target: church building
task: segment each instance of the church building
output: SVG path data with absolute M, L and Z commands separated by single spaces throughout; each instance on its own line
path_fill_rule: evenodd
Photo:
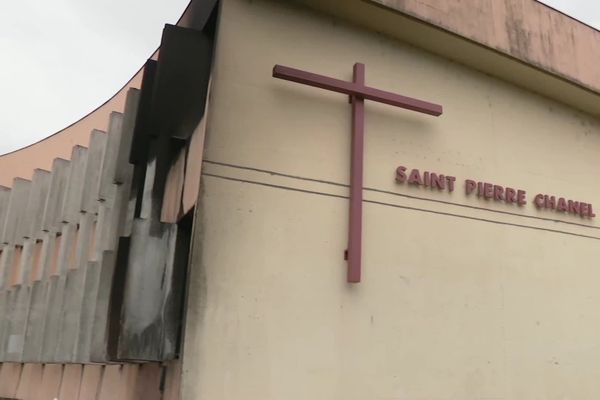
M 192 0 L 177 24 L 164 26 L 160 48 L 114 97 L 73 124 L 39 142 L 0 157 L 0 398 L 30 400 L 232 400 L 365 400 L 598 399 L 600 395 L 600 268 L 600 187 L 595 186 L 600 157 L 600 32 L 535 0 Z

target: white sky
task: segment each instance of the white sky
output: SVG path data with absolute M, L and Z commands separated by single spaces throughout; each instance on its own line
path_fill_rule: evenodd
M 163 24 L 176 22 L 189 0 L 0 0 L 0 52 L 1 56 L 0 82 L 0 154 L 14 150 L 37 141 L 71 124 L 110 98 L 142 65 L 159 44 Z M 595 27 L 600 27 L 600 3 L 596 0 L 545 0 L 543 2 Z
M 103 103 L 127 82 L 159 45 L 164 23 L 175 23 L 187 5 L 187 0 L 0 0 L 0 154 L 11 151 L 37 141 L 67 126 Z

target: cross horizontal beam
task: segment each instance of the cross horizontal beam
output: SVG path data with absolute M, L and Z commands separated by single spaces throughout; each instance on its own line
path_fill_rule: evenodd
M 437 104 L 432 103 L 413 98 L 400 95 L 366 86 L 300 70 L 280 65 L 274 65 L 272 77 L 291 81 L 311 86 L 366 99 L 430 115 L 438 116 L 442 114 L 442 106 Z

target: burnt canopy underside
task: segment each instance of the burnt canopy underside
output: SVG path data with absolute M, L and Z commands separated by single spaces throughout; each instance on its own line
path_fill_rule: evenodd
M 182 208 L 178 213 L 178 223 L 163 223 L 161 219 L 166 182 L 169 172 L 177 166 L 177 160 L 186 155 L 192 133 L 204 116 L 214 41 L 216 8 L 203 30 L 199 30 L 167 25 L 164 30 L 158 62 L 149 60 L 143 82 L 129 161 L 134 165 L 130 203 L 135 212 L 130 236 L 121 238 L 118 258 L 119 279 L 115 281 L 110 317 L 109 357 L 113 360 L 161 360 L 177 357 L 181 328 L 182 306 L 191 232 L 191 213 L 185 214 Z
M 178 358 L 193 211 L 193 204 L 184 207 L 181 197 L 173 201 L 171 176 L 185 176 L 188 169 L 188 156 L 193 135 L 204 116 L 215 35 L 218 7 L 213 2 L 193 2 L 184 17 L 186 27 L 166 25 L 158 59 L 147 61 L 141 89 L 129 89 L 124 114 L 112 113 L 108 131 L 92 131 L 89 147 L 75 146 L 70 160 L 56 159 L 51 171 L 36 170 L 33 180 L 15 179 L 12 190 L 0 189 L 0 240 L 2 244 L 0 294 L 0 361 L 35 363 L 104 363 L 124 361 L 166 361 Z M 165 197 L 172 201 L 165 207 Z

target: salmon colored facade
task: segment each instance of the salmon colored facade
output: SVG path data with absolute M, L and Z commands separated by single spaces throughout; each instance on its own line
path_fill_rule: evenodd
M 599 51 L 598 32 L 536 1 L 477 2 L 472 1 L 192 0 L 177 26 L 165 26 L 160 50 L 121 92 L 87 117 L 43 141 L 0 157 L 0 314 L 0 397 L 22 399 L 456 399 L 597 399 L 600 326 L 598 272 L 600 190 L 594 185 L 600 148 L 598 111 L 600 84 L 594 64 Z M 348 273 L 357 259 L 361 274 Z

